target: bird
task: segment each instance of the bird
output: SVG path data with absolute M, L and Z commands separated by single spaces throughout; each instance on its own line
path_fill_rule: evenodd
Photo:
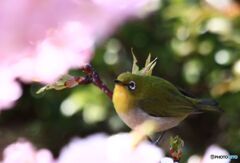
M 202 113 L 206 111 L 219 111 L 220 109 L 219 104 L 215 100 L 211 99 L 200 99 L 189 96 L 183 91 L 175 86 L 170 82 L 160 77 L 154 76 L 152 75 L 152 71 L 156 63 L 156 58 L 151 62 L 151 54 L 147 59 L 145 65 L 142 69 L 139 69 L 136 58 L 133 53 L 134 62 L 133 63 L 132 72 L 125 72 L 120 74 L 115 80 L 115 84 L 113 92 L 113 104 L 116 111 L 122 121 L 129 127 L 133 129 L 140 125 L 148 120 L 154 121 L 157 125 L 156 132 L 163 132 L 167 130 L 177 126 L 186 118 L 191 115 L 196 114 Z

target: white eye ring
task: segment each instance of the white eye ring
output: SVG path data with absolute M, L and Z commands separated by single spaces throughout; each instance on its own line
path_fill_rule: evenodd
M 134 81 L 130 81 L 128 84 L 128 89 L 131 90 L 135 90 L 136 88 L 136 83 Z

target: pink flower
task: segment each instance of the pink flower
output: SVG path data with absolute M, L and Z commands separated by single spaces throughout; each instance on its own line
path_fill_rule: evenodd
M 2 0 L 0 4 L 0 58 L 0 76 L 4 81 L 3 83 L 1 79 L 1 87 L 0 108 L 5 108 L 9 107 L 20 97 L 21 93 L 20 87 L 14 80 L 18 78 L 26 82 L 36 81 L 48 83 L 54 82 L 58 78 L 72 68 L 78 68 L 89 62 L 92 56 L 94 49 L 94 45 L 110 34 L 121 24 L 128 19 L 139 15 L 142 10 L 152 2 L 156 0 L 93 0 L 55 0 L 41 1 L 23 0 L 19 4 L 17 0 Z
M 163 151 L 159 148 L 153 145 L 148 142 L 143 142 L 135 149 L 132 145 L 133 138 L 131 134 L 123 133 L 112 136 L 108 137 L 102 134 L 97 134 L 84 139 L 75 138 L 66 146 L 62 150 L 58 159 L 57 163 L 70 163 L 68 162 L 75 163 L 84 162 L 95 163 L 99 162 L 110 163 L 150 163 L 158 163 L 163 156 Z
M 215 8 L 219 10 L 223 10 L 228 7 L 233 3 L 233 0 L 205 0 L 206 2 Z
M 228 163 L 231 161 L 228 159 L 220 159 L 213 157 L 216 156 L 229 155 L 229 153 L 224 149 L 216 145 L 211 145 L 206 151 L 203 157 L 202 162 L 203 163 Z
M 5 71 L 1 71 L 1 68 L 0 71 L 0 82 L 1 80 L 0 89 L 0 109 L 9 107 L 13 104 L 12 102 L 16 100 L 21 96 L 22 92 L 22 91 L 19 85 L 15 80 L 14 82 L 14 75 L 9 70 L 5 69 Z
M 209 146 L 205 152 L 204 156 L 194 155 L 193 155 L 188 159 L 188 163 L 229 163 L 230 161 L 230 159 L 224 158 L 224 155 L 225 156 L 229 156 L 228 150 L 227 152 L 226 150 L 222 148 L 217 145 L 212 145 L 210 146 Z M 223 157 L 223 158 L 217 158 L 219 157 Z
M 134 149 L 132 145 L 134 137 L 128 133 L 121 133 L 109 137 L 103 134 L 96 134 L 83 139 L 77 138 L 73 139 L 69 144 L 64 147 L 61 151 L 58 159 L 54 160 L 51 153 L 45 149 L 36 150 L 33 145 L 28 142 L 24 141 L 19 141 L 10 145 L 4 150 L 2 163 L 81 163 L 79 162 L 88 163 L 97 163 L 99 162 L 110 163 L 158 163 L 163 157 L 163 151 L 159 148 L 146 141 L 142 142 Z M 169 163 L 169 159 L 167 162 L 165 157 L 162 163 Z
M 19 141 L 10 145 L 4 150 L 3 155 L 3 162 L 1 163 L 54 163 L 54 161 L 52 155 L 49 151 L 45 149 L 37 150 L 33 147 L 31 143 L 24 141 Z

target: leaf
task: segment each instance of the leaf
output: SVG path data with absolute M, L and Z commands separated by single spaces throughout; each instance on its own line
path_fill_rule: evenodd
M 145 63 L 145 68 L 151 61 L 151 54 L 149 53 L 148 57 Z
M 132 50 L 133 60 L 132 73 L 133 74 L 138 74 L 139 72 L 139 67 L 137 65 L 137 60 L 134 54 L 133 49 L 132 47 L 131 52 Z
M 149 75 L 152 75 L 152 71 L 156 65 L 157 61 L 156 63 L 157 59 L 156 57 L 149 65 L 152 65 L 150 66 L 148 71 Z
M 65 84 L 66 82 L 74 78 L 73 77 L 73 76 L 67 74 L 67 75 L 62 76 L 58 81 L 52 84 L 49 84 L 39 89 L 36 93 L 39 94 L 44 92 L 48 90 L 54 89 L 57 90 L 61 90 L 67 88 L 68 88 Z
M 156 58 L 152 61 L 150 61 L 152 62 L 148 61 L 150 57 L 148 57 L 147 61 L 146 59 L 146 64 L 144 68 L 141 70 L 140 69 L 141 75 L 151 76 L 152 75 L 152 71 L 156 64 L 156 62 L 157 58 Z
M 43 86 L 45 87 L 42 87 L 35 93 L 38 94 L 45 92 L 48 88 L 47 87 L 49 86 Z
M 140 71 L 139 68 L 137 65 L 137 60 L 134 54 L 133 49 L 131 49 L 132 51 L 133 59 L 132 74 L 135 74 L 145 76 L 150 76 L 152 75 L 152 71 L 155 66 L 156 66 L 156 62 L 157 58 L 155 58 L 152 62 L 151 59 L 151 54 L 149 53 L 148 57 L 145 62 L 145 65 Z
M 174 136 L 176 137 L 170 137 L 170 142 L 169 140 L 170 144 L 170 149 L 171 147 L 174 151 L 178 151 L 182 149 L 184 145 L 184 141 L 178 136 Z

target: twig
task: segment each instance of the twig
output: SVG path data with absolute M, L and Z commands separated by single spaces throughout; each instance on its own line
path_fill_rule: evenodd
M 60 79 L 54 83 L 52 84 L 47 85 L 43 87 L 37 91 L 37 94 L 44 92 L 51 89 L 60 90 L 67 88 L 71 88 L 76 86 L 79 85 L 85 85 L 93 83 L 95 85 L 100 89 L 111 99 L 112 99 L 112 92 L 102 81 L 99 76 L 97 72 L 95 72 L 91 65 L 87 65 L 81 68 L 81 71 L 85 73 L 85 76 L 77 77 L 76 77 L 69 75 L 65 75 Z
M 90 64 L 89 64 L 85 66 L 80 69 L 88 76 L 85 77 L 89 77 L 89 78 L 91 82 L 92 83 L 102 90 L 111 100 L 112 98 L 112 96 L 113 92 L 103 83 L 98 74 L 93 68 Z
M 112 94 L 113 94 L 111 90 L 103 83 L 98 74 L 93 68 L 90 64 L 87 65 L 81 68 L 81 71 L 85 73 L 87 75 L 83 77 L 72 77 L 65 81 L 64 86 L 68 88 L 70 88 L 74 87 L 78 85 L 82 85 L 91 84 L 91 83 L 95 85 L 100 89 L 111 99 L 112 99 Z

